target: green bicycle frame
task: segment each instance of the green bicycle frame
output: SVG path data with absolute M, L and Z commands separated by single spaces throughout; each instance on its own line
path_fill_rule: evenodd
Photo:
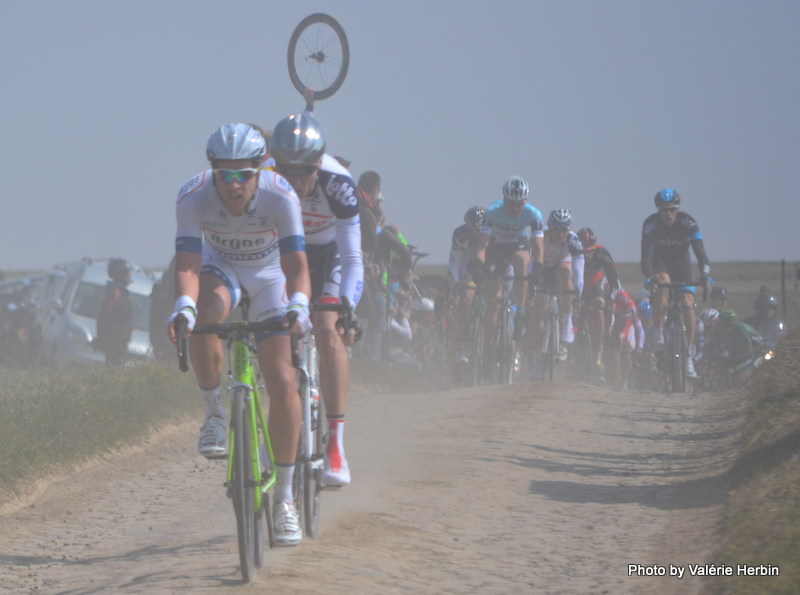
M 254 356 L 248 346 L 240 341 L 235 341 L 233 348 L 233 361 L 231 378 L 234 382 L 234 389 L 243 386 L 248 389 L 249 396 L 247 400 L 248 420 L 253 438 L 250 443 L 253 478 L 260 489 L 255 491 L 254 509 L 259 510 L 262 505 L 262 495 L 272 488 L 276 481 L 276 470 L 273 452 L 262 405 L 251 360 Z M 270 476 L 266 478 L 262 476 L 261 465 L 261 455 L 258 438 L 258 426 L 259 422 L 261 427 L 269 459 Z M 232 479 L 233 459 L 233 449 L 229 448 L 226 485 L 230 485 Z M 234 431 L 231 426 L 229 434 L 229 444 L 234 445 Z

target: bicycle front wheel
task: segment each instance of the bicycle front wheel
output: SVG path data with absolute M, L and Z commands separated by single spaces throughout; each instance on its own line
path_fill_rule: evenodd
M 479 386 L 483 362 L 484 338 L 482 317 L 479 315 L 472 318 L 470 338 L 470 351 L 468 380 L 467 382 L 469 386 Z
M 321 12 L 307 17 L 298 24 L 290 39 L 287 58 L 290 77 L 294 86 L 303 95 L 307 86 L 314 89 L 314 99 L 319 100 L 329 98 L 341 87 L 347 74 L 350 56 L 348 40 L 342 26 L 332 17 Z
M 240 562 L 243 580 L 248 583 L 254 575 L 255 557 L 256 518 L 254 508 L 255 481 L 253 476 L 251 444 L 252 439 L 247 408 L 248 391 L 243 387 L 237 387 L 233 393 L 232 416 L 231 421 L 233 438 L 232 442 L 233 452 L 233 460 L 231 482 L 231 491 L 236 519 Z
M 312 427 L 312 438 L 313 450 L 304 475 L 304 499 L 306 532 L 312 539 L 318 534 L 321 501 L 323 469 L 322 465 L 318 464 L 323 459 L 326 447 L 327 423 L 324 402 L 320 394 L 317 404 L 312 401 L 312 414 L 315 413 L 316 421 Z
M 499 384 L 511 384 L 512 344 L 512 340 L 510 324 L 512 314 L 508 308 L 503 308 L 498 321 L 499 327 L 499 331 L 497 349 L 499 360 L 498 373 L 499 371 Z

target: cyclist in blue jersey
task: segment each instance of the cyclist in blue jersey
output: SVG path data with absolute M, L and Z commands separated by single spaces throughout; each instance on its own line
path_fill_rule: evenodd
M 701 276 L 706 292 L 712 281 L 710 275 L 710 263 L 705 251 L 702 237 L 697 222 L 691 215 L 680 211 L 680 196 L 674 189 L 666 188 L 657 193 L 654 200 L 658 212 L 648 217 L 643 224 L 641 247 L 641 270 L 647 279 L 645 283 L 693 282 L 689 246 L 693 249 L 700 268 Z M 667 308 L 668 292 L 667 288 L 658 288 L 655 293 L 651 290 L 654 321 L 656 350 L 664 347 L 663 326 Z M 684 298 L 682 307 L 690 354 L 694 356 L 694 338 L 696 326 L 695 306 L 695 287 L 687 285 L 681 289 Z M 686 360 L 686 375 L 690 378 L 697 378 L 691 356 Z
M 483 269 L 488 274 L 505 274 L 510 265 L 515 277 L 527 276 L 529 264 L 533 264 L 530 278 L 534 285 L 538 284 L 542 274 L 543 250 L 543 221 L 540 211 L 528 203 L 529 186 L 523 178 L 516 176 L 508 180 L 503 187 L 503 199 L 495 201 L 486 210 L 483 226 L 489 230 L 489 240 Z M 493 340 L 497 321 L 501 284 L 500 280 L 488 278 L 486 284 L 487 309 L 484 321 L 484 334 L 489 341 Z M 527 280 L 515 280 L 513 284 L 513 294 L 517 309 L 514 321 L 514 339 L 518 341 L 525 335 L 525 308 L 527 292 Z

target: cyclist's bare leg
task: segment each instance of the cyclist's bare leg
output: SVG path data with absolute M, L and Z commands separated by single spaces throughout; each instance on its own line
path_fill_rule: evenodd
M 485 346 L 488 347 L 492 344 L 497 323 L 497 319 L 501 289 L 500 281 L 496 279 L 485 280 L 486 302 L 486 310 L 484 314 L 484 336 Z
M 656 289 L 654 300 L 653 298 L 652 302 L 654 327 L 659 329 L 663 328 L 664 320 L 666 314 L 668 298 L 668 288 L 664 287 Z M 669 274 L 665 272 L 661 272 L 654 275 L 654 280 L 658 283 L 669 283 L 670 279 Z
M 623 350 L 619 355 L 619 368 L 618 387 L 623 389 L 632 369 L 632 353 L 623 346 Z
M 223 364 L 223 349 L 221 340 L 215 335 L 207 334 L 200 335 L 190 335 L 189 341 L 190 347 L 189 351 L 193 369 L 200 387 L 211 388 L 219 385 Z M 197 324 L 216 323 L 223 323 L 231 310 L 231 302 L 230 293 L 219 278 L 213 275 L 200 275 L 200 290 L 197 305 L 198 313 Z
M 320 312 L 312 315 L 317 351 L 319 359 L 320 388 L 324 399 L 327 414 L 332 417 L 344 416 L 345 412 L 349 387 L 350 373 L 349 363 L 346 350 L 336 326 L 339 315 L 335 312 Z
M 695 295 L 690 292 L 684 292 L 683 295 L 682 311 L 687 334 L 687 342 L 688 346 L 693 346 L 694 342 L 696 326 L 696 317 L 694 309 L 695 301 Z
M 285 465 L 295 464 L 297 445 L 299 440 L 302 415 L 299 395 L 296 386 L 296 371 L 292 365 L 290 339 L 288 335 L 267 337 L 258 344 L 259 361 L 263 378 L 270 401 L 268 427 L 276 462 Z
M 593 353 L 595 358 L 600 359 L 603 347 L 605 332 L 605 299 L 598 297 L 592 301 L 594 308 L 590 322 L 590 329 Z
M 469 316 L 472 302 L 475 295 L 475 289 L 464 287 L 459 289 L 459 295 L 458 304 L 456 312 L 456 324 L 458 330 L 456 336 L 458 342 L 469 341 L 470 323 Z
M 571 328 L 572 326 L 573 296 L 569 295 L 559 296 L 560 319 L 562 338 L 565 342 L 570 343 L 573 336 Z M 557 285 L 560 291 L 569 291 L 573 290 L 572 272 L 571 263 L 562 262 L 556 269 L 555 274 Z
M 527 271 L 530 260 L 530 255 L 527 251 L 521 250 L 514 253 L 511 260 L 511 264 L 513 268 L 515 277 L 523 277 L 527 275 Z M 526 303 L 527 289 L 527 280 L 515 279 L 512 288 L 515 302 L 518 308 L 524 309 Z

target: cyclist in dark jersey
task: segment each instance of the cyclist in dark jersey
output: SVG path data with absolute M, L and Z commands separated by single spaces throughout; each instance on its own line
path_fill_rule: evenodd
M 606 327 L 606 311 L 613 303 L 620 286 L 615 263 L 609 251 L 601 245 L 597 244 L 597 235 L 588 227 L 578 231 L 578 235 L 584 247 L 585 266 L 584 271 L 584 283 L 582 299 L 587 308 L 580 315 L 590 315 L 589 328 L 591 337 L 593 357 L 596 369 L 601 372 L 603 367 L 602 361 L 604 338 Z
M 643 224 L 641 247 L 641 270 L 647 279 L 644 283 L 694 282 L 689 251 L 690 244 L 697 259 L 706 292 L 711 283 L 709 259 L 706 254 L 701 233 L 695 218 L 680 210 L 680 195 L 672 189 L 666 188 L 656 193 L 655 202 L 658 212 L 648 217 Z M 667 308 L 668 292 L 665 287 L 655 290 L 652 302 L 654 319 L 656 350 L 664 346 L 663 330 L 664 318 Z M 694 308 L 695 288 L 690 285 L 680 289 L 683 293 L 683 313 L 690 352 L 693 356 L 696 322 Z M 691 356 L 686 361 L 686 376 L 697 379 Z

